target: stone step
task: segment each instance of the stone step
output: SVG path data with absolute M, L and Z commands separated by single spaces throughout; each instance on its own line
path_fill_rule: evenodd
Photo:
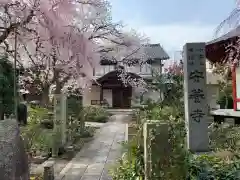
M 131 115 L 135 112 L 134 111 L 133 109 L 107 109 L 107 113 L 108 112 L 114 115 L 121 115 L 119 114 L 124 115 Z

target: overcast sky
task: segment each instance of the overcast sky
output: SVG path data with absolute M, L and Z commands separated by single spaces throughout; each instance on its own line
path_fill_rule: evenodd
M 110 0 L 112 4 L 113 21 L 117 21 L 121 20 L 130 27 L 146 34 L 150 39 L 152 43 L 160 43 L 173 59 L 178 53 L 176 51 L 181 50 L 183 45 L 187 42 L 208 41 L 214 38 L 216 28 L 223 19 L 227 17 L 235 5 L 235 0 L 201 0 L 199 1 L 187 0 L 120 0 Z

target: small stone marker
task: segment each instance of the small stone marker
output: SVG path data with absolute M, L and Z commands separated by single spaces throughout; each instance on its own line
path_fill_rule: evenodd
M 67 98 L 66 94 L 62 94 L 61 97 L 61 111 L 62 121 L 61 125 L 62 131 L 61 130 L 62 134 L 62 145 L 65 145 L 67 141 L 67 117 L 68 119 L 67 114 Z
M 44 165 L 44 167 L 43 180 L 54 180 L 54 162 L 52 161 L 50 161 L 48 162 Z
M 52 151 L 53 157 L 57 156 L 59 148 L 64 146 L 66 143 L 66 127 L 67 115 L 66 108 L 67 110 L 66 103 L 66 99 L 67 99 L 65 94 L 56 94 L 54 97 L 54 127 L 53 131 L 54 131 L 53 145 L 53 149 Z
M 185 114 L 185 118 L 187 134 L 187 146 L 190 151 L 195 152 L 206 152 L 209 150 L 208 125 L 208 111 L 206 89 L 206 62 L 205 47 L 205 43 L 187 43 L 184 47 L 183 61 L 184 67 L 184 94 Z
M 168 124 L 162 122 L 157 120 L 158 121 L 151 121 L 153 120 L 145 122 L 144 125 L 143 129 L 144 147 L 144 154 L 145 174 L 145 180 L 155 179 L 159 179 L 162 177 L 156 177 L 160 171 L 160 169 L 164 167 L 169 165 L 169 156 L 171 152 L 171 148 L 170 145 L 168 141 L 169 137 L 168 130 Z

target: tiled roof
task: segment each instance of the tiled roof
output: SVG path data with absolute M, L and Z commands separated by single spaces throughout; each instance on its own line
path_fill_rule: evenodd
M 240 36 L 240 26 L 238 26 L 238 27 L 225 34 L 220 37 L 213 40 L 207 43 L 207 45 L 210 44 L 216 43 L 217 42 L 226 40 L 230 38 Z
M 146 57 L 147 55 L 147 60 L 157 61 L 162 60 L 166 60 L 170 58 L 169 56 L 166 52 L 162 47 L 160 44 L 147 44 L 142 46 L 145 48 Z M 102 61 L 106 61 L 107 62 L 104 62 L 108 64 L 110 60 L 108 62 L 108 57 L 103 54 L 101 55 L 101 59 Z
M 169 56 L 165 51 L 160 44 L 146 44 L 148 45 L 144 45 L 146 50 L 146 54 L 149 58 L 150 59 L 155 59 L 164 60 L 169 59 Z

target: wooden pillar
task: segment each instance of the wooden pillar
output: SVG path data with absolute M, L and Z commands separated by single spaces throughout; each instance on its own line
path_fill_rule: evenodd
M 232 68 L 232 89 L 233 103 L 233 108 L 236 112 L 237 108 L 237 99 L 236 84 L 236 64 L 234 64 Z
M 123 93 L 124 89 L 122 87 L 120 90 L 120 99 L 119 97 L 120 103 L 120 108 L 124 108 L 124 100 Z
M 239 88 L 240 74 L 240 65 L 237 63 L 233 65 L 232 72 L 232 77 L 233 93 L 233 107 L 235 111 L 240 111 L 240 99 L 239 90 L 238 86 Z
M 101 86 L 100 89 L 100 103 L 102 106 L 103 98 L 103 86 Z

